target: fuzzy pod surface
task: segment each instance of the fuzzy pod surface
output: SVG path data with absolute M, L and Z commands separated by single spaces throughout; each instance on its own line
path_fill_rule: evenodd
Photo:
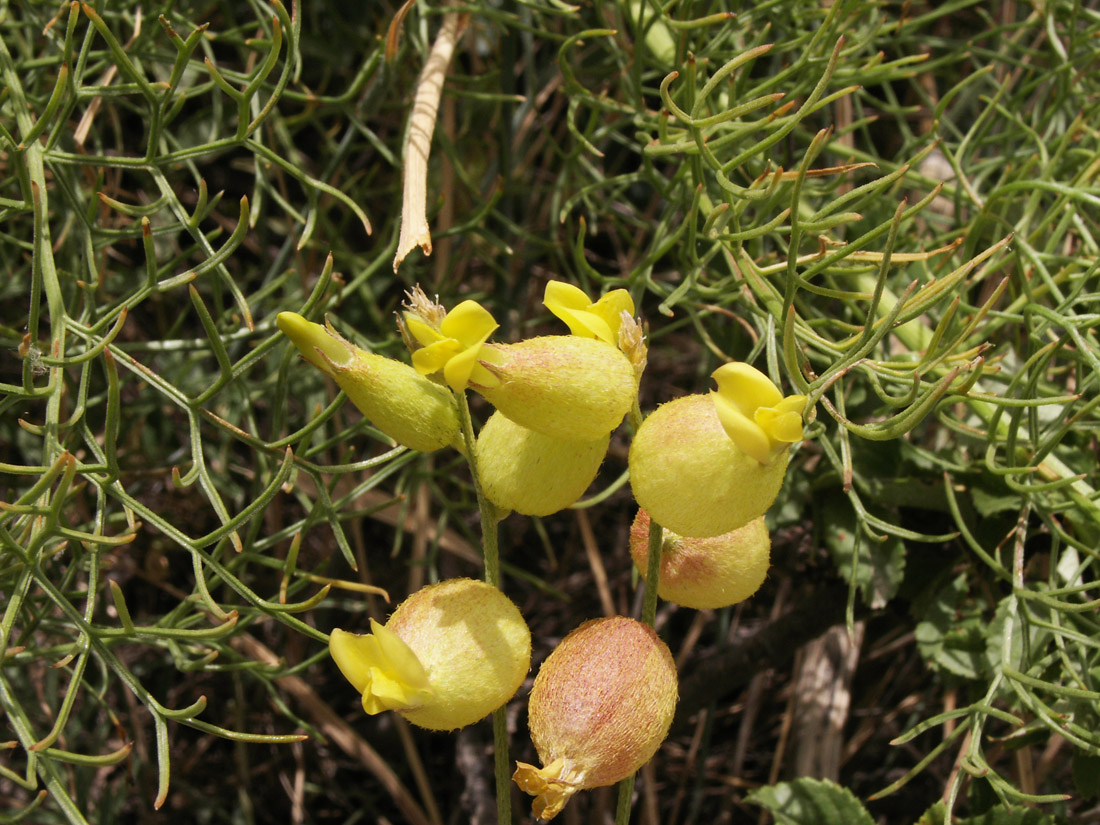
M 678 682 L 675 664 L 667 647 L 651 627 L 633 619 L 619 616 L 588 621 L 569 634 L 542 664 L 529 700 L 529 729 L 543 768 L 518 762 L 514 779 L 523 790 L 534 795 L 533 812 L 540 819 L 553 819 L 575 791 L 614 784 L 635 772 L 651 759 L 667 735 L 678 698 Z
M 682 536 L 695 537 L 717 536 L 731 531 L 764 514 L 774 501 L 782 485 L 790 453 L 785 450 L 769 463 L 763 464 L 743 453 L 723 429 L 713 402 L 708 395 L 688 395 L 659 406 L 641 425 L 630 447 L 629 458 L 630 481 L 636 501 L 661 525 Z
M 507 702 L 519 688 L 530 668 L 531 636 L 527 625 L 515 604 L 497 588 L 474 579 L 453 579 L 422 588 L 397 607 L 387 624 L 417 655 L 428 672 L 435 698 L 430 704 L 402 713 L 411 723 L 435 730 L 453 730 L 480 720 Z
M 448 389 L 427 379 L 406 363 L 365 351 L 339 336 L 333 329 L 308 321 L 296 313 L 284 312 L 277 315 L 277 325 L 293 342 L 307 361 L 334 379 L 351 401 L 376 428 L 403 446 L 422 452 L 431 452 L 457 442 L 460 438 L 460 427 L 456 400 Z
M 520 687 L 530 667 L 531 639 L 529 630 L 517 607 L 499 590 L 481 581 L 459 577 L 422 588 L 399 605 L 384 626 L 384 637 L 392 633 L 410 652 L 393 651 L 394 643 L 375 645 L 369 635 L 355 637 L 335 629 L 329 646 L 342 672 L 364 695 L 364 708 L 373 703 L 368 693 L 376 690 L 383 701 L 392 700 L 383 707 L 376 703 L 369 713 L 391 708 L 418 726 L 434 730 L 453 730 L 476 722 L 506 703 Z M 405 706 L 391 698 L 414 697 Z
M 765 580 L 770 563 L 770 536 L 763 515 L 728 533 L 713 537 L 683 537 L 663 528 L 658 590 L 660 598 L 678 605 L 695 609 L 717 609 L 741 602 L 753 595 Z M 644 577 L 648 563 L 649 513 L 640 509 L 630 529 L 630 552 L 635 565 Z
M 499 412 L 494 412 L 479 433 L 476 448 L 479 475 L 486 496 L 499 508 L 533 516 L 546 516 L 563 509 L 577 501 L 595 478 L 608 448 L 610 433 L 592 442 L 567 441 L 546 436 L 515 423 Z
M 544 336 L 509 344 L 488 344 L 483 347 L 484 359 L 481 364 L 500 381 L 497 387 L 472 386 L 505 416 L 520 425 L 553 438 L 589 442 L 602 438 L 617 427 L 633 404 L 638 389 L 633 366 L 620 350 L 598 339 L 573 336 Z
M 454 443 L 460 438 L 457 405 L 453 395 L 449 390 L 418 374 L 413 367 L 399 361 L 360 350 L 346 368 L 335 371 L 334 378 L 355 406 L 382 432 L 404 446 L 423 452 L 431 452 Z

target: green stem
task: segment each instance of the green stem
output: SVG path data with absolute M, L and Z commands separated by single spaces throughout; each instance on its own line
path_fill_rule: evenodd
M 493 504 L 485 497 L 480 481 L 475 448 L 476 442 L 467 399 L 464 392 L 456 394 L 459 408 L 459 414 L 467 460 L 470 468 L 480 513 L 483 542 L 483 553 L 485 569 L 484 578 L 487 583 L 499 589 L 501 585 L 497 535 L 497 512 Z
M 646 588 L 642 610 L 641 621 L 652 627 L 654 624 L 658 599 L 658 586 L 663 536 L 663 528 L 651 518 L 648 537 L 648 559 L 646 577 Z M 635 774 L 620 781 L 615 820 L 615 825 L 628 825 L 630 816 Z
M 500 590 L 501 584 L 497 530 L 497 509 L 484 495 L 478 470 L 472 421 L 465 392 L 456 393 L 466 455 L 472 476 L 481 519 L 485 582 Z M 509 746 L 505 710 L 503 706 L 492 713 L 497 810 L 499 825 L 511 824 L 510 795 L 510 767 Z

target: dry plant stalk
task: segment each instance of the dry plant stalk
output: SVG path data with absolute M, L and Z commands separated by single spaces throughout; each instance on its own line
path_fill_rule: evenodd
M 463 25 L 463 14 L 449 13 L 444 18 L 442 26 L 432 47 L 417 84 L 404 152 L 403 199 L 400 234 L 393 265 L 395 274 L 408 254 L 418 245 L 427 256 L 432 253 L 432 241 L 426 213 L 427 169 L 431 143 L 446 73 Z

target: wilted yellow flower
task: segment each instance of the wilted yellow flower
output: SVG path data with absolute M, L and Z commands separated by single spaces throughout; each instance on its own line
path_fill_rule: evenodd
M 663 530 L 658 589 L 660 598 L 682 606 L 697 609 L 716 609 L 741 602 L 753 595 L 765 580 L 770 561 L 770 537 L 762 515 L 731 532 L 717 536 L 692 538 L 678 535 L 667 528 Z M 630 552 L 636 567 L 645 576 L 648 563 L 649 514 L 642 508 L 633 523 L 630 535 Z
M 617 346 L 623 311 L 632 316 L 634 312 L 634 303 L 626 289 L 613 290 L 594 302 L 582 290 L 566 282 L 552 281 L 546 284 L 543 303 L 552 313 L 567 324 L 574 335 L 601 340 L 613 346 Z
M 479 477 L 485 494 L 498 508 L 535 516 L 545 516 L 566 508 L 578 500 L 595 478 L 608 448 L 610 433 L 591 442 L 561 440 L 527 429 L 496 412 L 489 419 L 477 437 L 476 451 Z
M 494 384 L 479 386 L 476 375 L 472 381 L 474 388 L 508 418 L 527 428 L 558 439 L 578 441 L 593 441 L 602 438 L 618 426 L 633 403 L 637 390 L 634 368 L 620 350 L 596 339 L 571 336 L 544 336 L 505 345 L 485 344 L 482 365 L 494 378 Z
M 619 616 L 588 621 L 568 635 L 542 664 L 531 693 L 528 713 L 530 733 L 543 768 L 518 761 L 513 778 L 522 790 L 535 796 L 532 809 L 536 818 L 548 820 L 556 816 L 576 791 L 614 784 L 635 772 L 651 759 L 669 732 L 678 696 L 676 666 L 668 649 L 651 627 L 629 618 Z
M 496 380 L 479 362 L 484 344 L 499 325 L 488 311 L 475 301 L 465 300 L 444 316 L 437 329 L 416 314 L 407 313 L 405 319 L 408 330 L 423 347 L 412 353 L 413 365 L 422 376 L 442 370 L 445 382 L 456 392 L 464 391 L 470 382 L 485 386 L 494 386 Z
M 733 362 L 718 368 L 712 375 L 719 387 L 711 394 L 723 427 L 740 450 L 763 464 L 772 461 L 781 450 L 803 439 L 802 414 L 806 401 L 805 395 L 792 395 L 784 398 L 779 390 L 764 373 L 743 362 Z
M 723 428 L 712 395 L 689 395 L 662 405 L 644 420 L 631 444 L 629 455 L 630 483 L 636 500 L 659 524 L 682 536 L 701 537 L 722 535 L 763 514 L 771 505 L 781 488 L 790 452 L 784 449 L 770 462 L 763 464 L 740 449 Z
M 333 328 L 311 322 L 296 313 L 282 312 L 276 317 L 277 326 L 296 346 L 303 358 L 336 381 L 352 402 L 380 431 L 404 446 L 424 452 L 430 452 L 455 442 L 459 435 L 459 422 L 456 401 L 450 392 L 419 374 L 408 364 L 365 351 L 345 340 Z
M 363 709 L 370 714 L 394 709 L 415 725 L 434 730 L 452 730 L 474 723 L 506 703 L 519 688 L 530 666 L 531 637 L 527 626 L 515 605 L 497 589 L 479 580 L 454 579 L 420 589 L 399 605 L 384 627 L 372 621 L 372 634 L 358 635 L 335 629 L 330 636 L 330 653 L 343 674 L 363 696 Z

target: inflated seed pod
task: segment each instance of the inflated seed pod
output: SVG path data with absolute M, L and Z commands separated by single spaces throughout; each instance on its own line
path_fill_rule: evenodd
M 371 715 L 393 709 L 418 726 L 434 730 L 453 730 L 476 722 L 506 703 L 520 686 L 530 666 L 531 639 L 529 629 L 515 605 L 497 589 L 479 580 L 453 579 L 422 588 L 401 603 L 384 626 L 372 621 L 372 634 L 356 635 L 336 628 L 330 636 L 330 653 L 343 674 L 361 694 L 364 710 Z
M 711 537 L 683 537 L 663 528 L 663 534 L 658 589 L 659 598 L 682 606 L 697 609 L 716 609 L 738 603 L 752 596 L 765 580 L 770 562 L 770 537 L 762 515 L 729 533 Z M 646 510 L 639 510 L 630 532 L 630 552 L 636 566 L 644 577 L 647 571 L 650 518 Z
M 479 385 L 471 378 L 471 385 L 505 416 L 521 426 L 557 439 L 590 442 L 602 438 L 617 427 L 633 404 L 638 389 L 633 366 L 618 348 L 597 339 L 572 336 L 544 336 L 504 345 L 486 344 L 481 349 L 481 365 L 499 381 L 496 386 Z
M 459 438 L 459 421 L 456 400 L 451 392 L 421 375 L 411 365 L 365 351 L 342 338 L 334 329 L 311 322 L 296 313 L 282 311 L 275 320 L 279 329 L 291 339 L 305 360 L 334 379 L 352 402 L 377 429 L 404 446 L 423 452 L 430 452 L 453 443 Z
M 679 696 L 676 668 L 669 650 L 650 626 L 624 616 L 587 621 L 567 636 L 543 663 L 536 678 L 529 702 L 529 729 L 543 768 L 520 762 L 513 777 L 522 790 L 535 796 L 532 812 L 540 819 L 551 820 L 576 791 L 615 783 L 634 773 L 651 759 L 667 735 Z
M 629 456 L 630 481 L 636 501 L 661 525 L 682 536 L 698 537 L 717 536 L 731 531 L 764 514 L 774 501 L 782 485 L 789 457 L 787 449 L 781 450 L 766 464 L 742 451 L 725 431 L 710 395 L 689 395 L 662 405 L 644 420 L 631 445 Z
M 546 516 L 575 503 L 594 480 L 609 444 L 610 434 L 591 442 L 567 441 L 550 437 L 521 426 L 496 411 L 489 419 L 479 433 L 476 446 L 479 476 L 486 496 L 499 508 L 535 516 Z

